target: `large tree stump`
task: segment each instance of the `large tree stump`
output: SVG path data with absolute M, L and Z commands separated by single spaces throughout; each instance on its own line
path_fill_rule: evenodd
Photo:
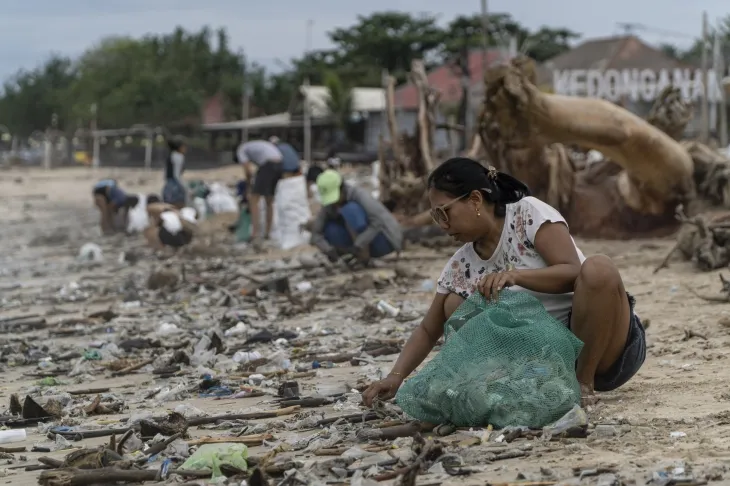
M 524 59 L 515 59 L 510 64 L 490 70 L 485 77 L 485 97 L 480 124 L 483 142 L 493 164 L 527 183 L 537 197 L 556 205 L 563 213 L 575 233 L 591 237 L 629 238 L 673 233 L 678 225 L 674 213 L 676 206 L 693 198 L 692 160 L 684 147 L 660 130 L 633 114 L 604 100 L 571 97 L 542 93 L 534 84 L 534 64 Z M 564 147 L 572 144 L 599 151 L 621 167 L 619 174 L 596 180 L 594 173 L 590 185 L 584 171 L 576 172 Z
M 667 86 L 659 95 L 656 99 L 648 116 L 647 121 L 661 130 L 674 139 L 679 140 L 683 135 L 687 126 L 692 118 L 692 105 L 683 99 L 680 89 L 672 86 Z

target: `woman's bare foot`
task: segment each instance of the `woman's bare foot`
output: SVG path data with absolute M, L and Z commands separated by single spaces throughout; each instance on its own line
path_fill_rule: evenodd
M 581 407 L 585 407 L 590 405 L 594 405 L 601 400 L 596 395 L 592 384 L 584 384 L 580 383 L 581 399 Z

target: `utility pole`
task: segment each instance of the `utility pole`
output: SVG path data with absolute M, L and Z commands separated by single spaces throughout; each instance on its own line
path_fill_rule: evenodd
M 97 134 L 98 128 L 98 121 L 97 117 L 98 113 L 98 106 L 96 102 L 91 105 L 91 112 L 92 118 L 91 123 L 92 147 L 92 167 L 97 169 L 100 165 L 100 142 L 99 138 Z
M 243 125 L 241 128 L 241 139 L 242 143 L 246 143 L 248 140 L 248 131 L 247 122 L 249 118 L 250 96 L 250 88 L 248 84 L 246 62 L 245 57 L 242 57 L 242 84 L 241 88 L 242 100 L 242 119 Z
M 708 87 L 709 81 L 708 71 L 709 67 L 708 62 L 708 39 L 709 35 L 708 17 L 707 12 L 703 12 L 702 35 L 702 55 L 701 59 L 702 71 L 703 93 L 701 109 L 702 117 L 702 124 L 701 139 L 704 143 L 708 143 L 710 134 L 709 107 L 709 99 L 708 95 L 709 91 Z
M 241 135 L 242 143 L 246 143 L 248 140 L 248 126 L 247 121 L 249 120 L 250 102 L 251 89 L 244 77 L 242 100 L 242 119 L 243 123 Z
M 310 80 L 308 75 L 306 75 L 304 81 L 304 106 L 303 111 L 304 117 L 303 124 L 304 134 L 303 132 L 304 142 L 304 159 L 307 164 L 311 164 L 312 160 L 311 133 L 311 118 L 309 98 L 310 90 Z M 306 25 L 305 59 L 311 50 L 313 20 L 308 19 Z
M 487 10 L 487 0 L 481 0 L 481 10 L 482 32 L 483 49 L 482 70 L 482 74 L 485 74 L 487 69 L 489 44 L 488 40 L 489 36 L 488 32 L 489 30 L 489 22 Z
M 713 71 L 716 81 L 716 85 L 719 89 L 719 98 L 715 102 L 716 109 L 719 113 L 719 125 L 717 129 L 720 147 L 726 148 L 728 144 L 727 108 L 725 90 L 723 83 L 726 68 L 723 55 L 721 36 L 716 33 L 714 35 L 713 58 Z

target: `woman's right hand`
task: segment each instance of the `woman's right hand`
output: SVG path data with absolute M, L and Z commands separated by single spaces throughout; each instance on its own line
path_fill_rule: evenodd
M 370 407 L 375 399 L 387 400 L 393 398 L 404 380 L 398 375 L 391 374 L 382 380 L 373 383 L 362 393 L 363 402 L 366 406 Z

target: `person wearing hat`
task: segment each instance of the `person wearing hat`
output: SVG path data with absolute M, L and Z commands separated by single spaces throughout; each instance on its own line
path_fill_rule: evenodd
M 185 186 L 182 181 L 182 174 L 184 170 L 185 154 L 187 147 L 183 140 L 178 138 L 173 138 L 168 141 L 169 153 L 165 163 L 165 183 L 162 194 L 164 202 L 174 206 L 179 209 L 185 206 L 187 199 L 187 192 Z
M 322 208 L 310 226 L 311 232 L 311 243 L 323 252 L 332 263 L 343 257 L 353 258 L 366 265 L 371 258 L 379 258 L 391 253 L 401 251 L 403 240 L 403 230 L 389 210 L 366 190 L 344 182 L 341 175 L 335 170 L 327 169 L 317 177 L 316 184 Z

